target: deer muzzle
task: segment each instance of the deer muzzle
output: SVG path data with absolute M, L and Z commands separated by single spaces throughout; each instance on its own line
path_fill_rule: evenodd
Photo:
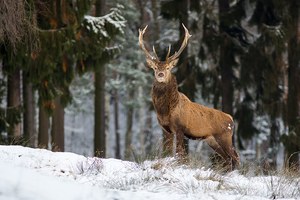
M 164 78 L 164 73 L 163 72 L 159 72 L 158 75 L 158 77 L 162 78 L 163 76 Z
M 159 82 L 165 82 L 166 76 L 164 72 L 158 72 L 156 73 L 155 74 L 156 80 Z

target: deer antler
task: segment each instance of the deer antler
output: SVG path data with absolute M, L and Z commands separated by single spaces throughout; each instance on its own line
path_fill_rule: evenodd
M 189 39 L 192 35 L 189 34 L 188 30 L 184 25 L 183 23 L 182 25 L 185 31 L 185 36 L 183 41 L 179 50 L 175 52 L 172 56 L 169 57 L 170 51 L 170 45 L 169 48 L 168 53 L 166 58 L 166 62 L 169 62 L 178 58 L 183 51 L 187 45 L 187 43 Z
M 183 23 L 182 25 L 185 31 L 185 36 L 183 41 L 179 50 L 175 52 L 172 56 L 169 57 L 171 49 L 171 47 L 169 44 L 168 52 L 166 58 L 166 62 L 169 62 L 178 58 L 183 51 L 187 45 L 188 41 L 191 36 L 189 33 L 187 28 L 186 28 Z M 148 26 L 148 25 L 143 29 L 139 29 L 139 44 L 142 49 L 146 55 L 147 58 L 152 60 L 159 61 L 159 59 L 158 57 L 155 49 L 153 45 L 153 49 L 154 57 L 152 56 L 146 48 L 144 44 L 143 37 L 144 33 L 145 33 Z
M 159 60 L 157 54 L 156 54 L 154 46 L 153 45 L 153 49 L 155 56 L 155 57 L 152 56 L 146 48 L 144 44 L 143 37 L 144 34 L 148 26 L 148 25 L 143 29 L 139 29 L 139 44 L 142 49 L 146 55 L 147 58 L 153 60 Z

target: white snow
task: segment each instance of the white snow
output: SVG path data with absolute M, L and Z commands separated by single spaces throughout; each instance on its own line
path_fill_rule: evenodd
M 72 153 L 52 152 L 47 150 L 30 148 L 18 146 L 0 146 L 0 200 L 15 200 L 19 199 L 38 200 L 42 199 L 44 200 L 61 199 L 68 200 L 113 199 L 128 199 L 132 200 L 155 199 L 175 199 L 192 199 L 207 200 L 220 199 L 225 200 L 232 199 L 255 200 L 274 199 L 300 199 L 300 180 L 299 176 L 290 177 L 280 176 L 258 176 L 242 175 L 237 171 L 225 174 L 221 174 L 210 169 L 199 168 L 195 168 L 177 163 L 174 158 L 168 158 L 138 163 L 113 159 L 104 159 L 82 156 Z
M 124 30 L 123 29 L 126 25 L 126 21 L 120 12 L 121 11 L 119 10 L 124 8 L 120 5 L 119 5 L 115 8 L 111 8 L 110 13 L 109 13 L 106 15 L 100 17 L 96 17 L 88 15 L 85 15 L 84 17 L 85 21 L 82 25 L 86 27 L 87 29 L 88 30 L 100 35 L 101 35 L 101 37 L 109 38 L 110 36 L 108 32 L 107 32 L 105 28 L 105 24 L 108 23 L 123 34 L 124 34 Z M 84 25 L 86 22 L 86 26 Z

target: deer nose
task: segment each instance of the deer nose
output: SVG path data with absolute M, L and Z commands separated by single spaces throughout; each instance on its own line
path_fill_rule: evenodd
M 158 74 L 159 77 L 163 77 L 164 75 L 165 74 L 161 72 L 159 73 Z

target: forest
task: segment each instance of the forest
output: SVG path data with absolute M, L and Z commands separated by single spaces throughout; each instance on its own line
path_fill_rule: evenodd
M 90 0 L 17 0 L 0 2 L 0 144 L 19 145 L 50 149 L 54 151 L 73 151 L 84 155 L 132 160 L 169 155 L 174 152 L 167 152 L 165 142 L 166 138 L 158 124 L 151 100 L 151 89 L 154 78 L 152 70 L 147 67 L 145 56 L 139 46 L 138 41 L 139 30 L 149 25 L 145 37 L 146 46 L 150 51 L 154 45 L 159 57 L 165 58 L 170 44 L 172 53 L 179 49 L 184 35 L 183 23 L 192 35 L 173 72 L 176 76 L 180 91 L 193 101 L 209 107 L 221 110 L 233 116 L 235 124 L 234 137 L 234 144 L 241 157 L 241 162 L 250 161 L 263 166 L 268 170 L 284 167 L 299 170 L 300 136 L 300 0 Z M 200 160 L 212 153 L 199 141 L 185 140 L 186 153 Z M 174 135 L 170 143 L 177 142 Z

